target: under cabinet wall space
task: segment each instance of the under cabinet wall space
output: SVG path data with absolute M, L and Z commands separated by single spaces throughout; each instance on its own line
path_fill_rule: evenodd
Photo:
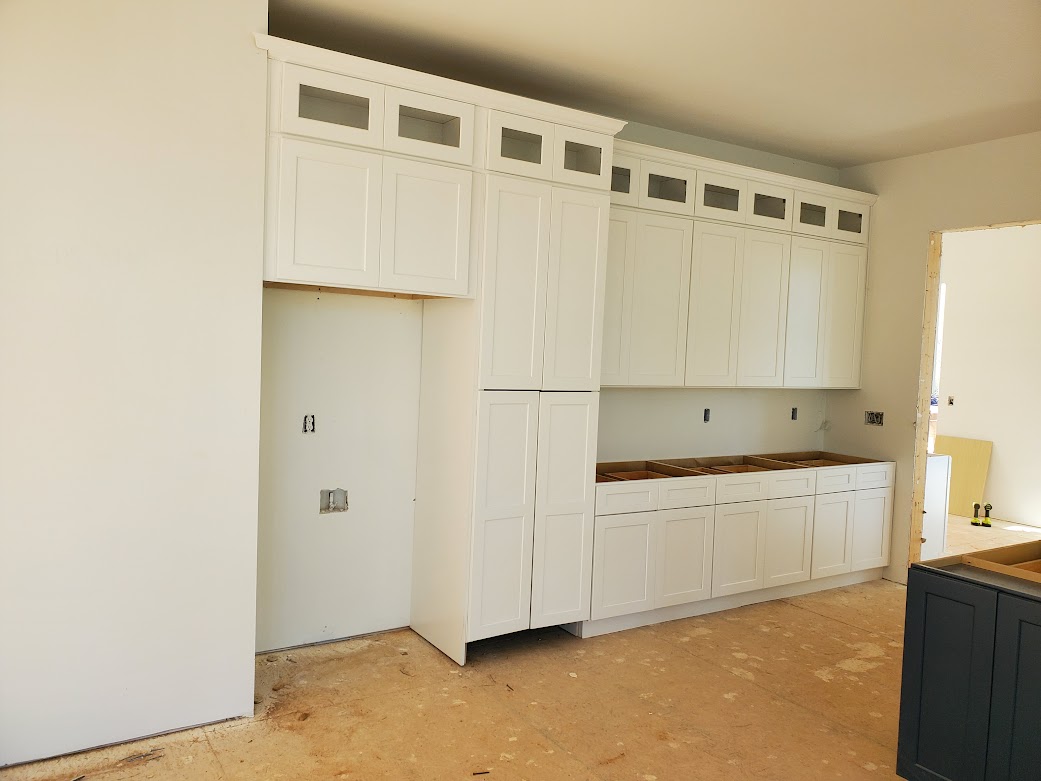
M 386 112 L 385 133 L 385 148 L 392 151 L 467 165 L 473 164 L 474 126 L 474 106 L 461 102 L 395 88 L 387 88 L 385 95 Z
M 280 123 L 278 128 L 281 132 L 350 144 L 379 148 L 383 142 L 384 98 L 385 88 L 381 85 L 342 75 L 286 63 L 283 67 Z

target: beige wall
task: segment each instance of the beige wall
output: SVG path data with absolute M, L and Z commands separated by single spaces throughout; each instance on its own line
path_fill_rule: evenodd
M 1033 133 L 943 151 L 856 167 L 842 171 L 842 185 L 879 194 L 872 212 L 861 391 L 830 391 L 828 398 L 828 416 L 831 428 L 823 438 L 826 448 L 894 459 L 898 462 L 892 562 L 886 577 L 905 581 L 910 517 L 915 425 L 928 240 L 930 231 L 1028 220 L 1041 218 L 1041 133 Z M 864 410 L 885 411 L 885 425 L 880 428 L 863 426 Z
M 941 281 L 946 284 L 946 314 L 944 322 L 938 434 L 988 440 L 994 443 L 985 493 L 978 499 L 994 504 L 994 517 L 1041 526 L 1041 481 L 1037 481 L 1041 436 L 1041 421 L 1031 408 L 1041 381 L 1038 338 L 1041 334 L 1041 309 L 1038 305 L 1038 294 L 1041 289 L 1041 225 L 946 233 L 943 238 Z M 955 405 L 947 406 L 947 396 L 955 396 Z
M 266 61 L 251 37 L 267 25 L 265 0 L 180 0 L 176 2 L 3 0 L 0 9 L 0 425 L 0 766 L 253 712 Z

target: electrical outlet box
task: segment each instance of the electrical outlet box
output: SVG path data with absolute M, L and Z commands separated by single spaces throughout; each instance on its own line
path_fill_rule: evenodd
M 709 407 L 704 409 L 703 417 L 703 421 L 707 423 L 708 422 L 710 421 L 710 411 Z
M 798 408 L 796 407 L 792 407 L 791 410 L 791 420 L 793 421 L 797 421 L 798 419 Z
M 338 512 L 344 512 L 348 510 L 348 493 L 346 489 L 322 489 L 320 492 L 320 514 Z
M 882 426 L 884 413 L 880 411 L 865 411 L 864 418 L 865 425 Z
M 949 396 L 947 402 L 948 406 L 954 406 L 955 401 L 954 400 L 954 396 L 953 395 Z

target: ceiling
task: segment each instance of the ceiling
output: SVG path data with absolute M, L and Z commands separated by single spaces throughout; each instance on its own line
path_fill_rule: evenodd
M 836 167 L 849 166 L 1041 130 L 1041 0 L 642 0 L 269 0 L 270 34 L 569 106 Z

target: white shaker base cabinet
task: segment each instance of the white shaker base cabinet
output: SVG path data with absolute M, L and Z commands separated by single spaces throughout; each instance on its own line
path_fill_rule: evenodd
M 712 580 L 712 596 L 716 597 L 756 590 L 763 588 L 766 545 L 768 501 L 761 500 L 715 506 L 714 548 Z
M 533 537 L 535 518 L 535 478 L 539 407 L 539 393 L 497 391 L 480 393 L 476 457 L 476 485 L 473 528 L 468 630 L 467 639 L 471 641 L 529 628 Z
M 293 139 L 272 140 L 271 160 L 277 161 L 278 189 L 273 214 L 269 215 L 268 224 L 275 234 L 268 246 L 274 248 L 274 274 L 280 279 L 299 282 L 374 287 L 379 283 L 382 178 L 383 158 L 377 154 Z
M 764 575 L 765 588 L 810 580 L 815 497 L 811 495 L 798 497 L 769 500 L 768 506 L 766 536 L 766 555 Z
M 600 393 L 578 392 L 548 392 L 540 394 L 536 481 L 535 518 L 530 623 L 532 628 L 589 620 L 594 521 L 596 448 Z
M 853 571 L 885 566 L 889 564 L 894 491 L 893 487 L 857 490 L 854 512 L 851 561 Z
M 815 503 L 813 533 L 812 566 L 811 578 L 826 577 L 850 572 L 852 568 L 853 530 L 854 512 L 858 491 L 847 491 L 815 496 Z
M 470 223 L 473 176 L 472 171 L 417 161 L 386 157 L 383 162 L 383 198 L 379 286 L 388 289 L 399 289 L 433 294 L 466 295 L 468 291 Z

